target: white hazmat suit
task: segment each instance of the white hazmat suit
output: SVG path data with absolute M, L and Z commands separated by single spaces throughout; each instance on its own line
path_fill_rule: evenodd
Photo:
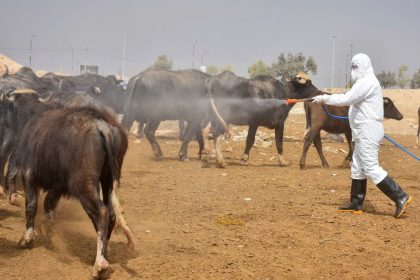
M 380 143 L 384 135 L 383 122 L 383 100 L 380 84 L 375 75 L 369 57 L 365 54 L 358 54 L 353 57 L 351 62 L 352 70 L 351 75 L 356 81 L 351 90 L 344 94 L 320 95 L 313 98 L 314 102 L 322 102 L 330 105 L 341 106 L 350 106 L 349 113 L 349 120 L 352 132 L 352 141 L 355 142 L 351 168 L 352 174 L 352 180 L 350 204 L 339 207 L 339 211 L 351 212 L 357 214 L 362 213 L 362 205 L 366 194 L 367 178 L 368 176 L 378 188 L 386 195 L 395 202 L 396 206 L 394 217 L 399 218 L 404 212 L 407 205 L 412 201 L 412 197 L 405 193 L 401 187 L 379 166 L 378 155 Z
M 381 141 L 384 135 L 383 122 L 383 101 L 381 87 L 374 73 L 369 57 L 365 54 L 356 54 L 351 61 L 352 68 L 351 75 L 356 81 L 351 90 L 344 94 L 321 95 L 314 98 L 314 102 L 322 102 L 329 105 L 344 106 L 350 106 L 349 113 L 349 120 L 352 131 L 352 139 L 355 143 L 355 149 L 353 154 L 351 170 L 353 179 L 363 180 L 369 177 L 376 185 L 380 182 L 387 176 L 387 172 L 379 166 L 378 157 L 378 153 Z

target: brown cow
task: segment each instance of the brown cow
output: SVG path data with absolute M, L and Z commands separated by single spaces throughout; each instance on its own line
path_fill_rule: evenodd
M 339 116 L 348 117 L 349 106 L 338 106 L 324 105 L 319 103 L 305 102 L 304 106 L 307 124 L 303 149 L 300 161 L 300 168 L 303 169 L 305 164 L 307 152 L 311 143 L 313 142 L 320 157 L 323 167 L 329 167 L 328 163 L 323 153 L 320 135 L 320 131 L 323 130 L 328 132 L 337 134 L 344 133 L 349 147 L 349 152 L 345 159 L 343 165 L 349 166 L 348 165 L 352 158 L 353 151 L 351 143 L 351 130 L 348 119 L 337 119 L 333 118 L 326 113 L 326 111 L 332 115 Z M 384 117 L 399 120 L 400 120 L 404 117 L 398 110 L 390 98 L 384 97 Z M 324 94 L 322 91 L 320 94 Z

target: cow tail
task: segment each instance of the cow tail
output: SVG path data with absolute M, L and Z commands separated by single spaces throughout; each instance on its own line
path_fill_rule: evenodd
M 225 130 L 225 133 L 230 134 L 229 131 L 229 127 L 226 123 L 222 116 L 220 114 L 216 106 L 214 101 L 214 97 L 212 93 L 211 88 L 213 80 L 213 78 L 211 78 L 209 82 L 207 84 L 208 97 L 210 102 L 211 107 L 216 117 Z
M 123 210 L 119 201 L 118 192 L 120 184 L 121 168 L 118 163 L 116 151 L 117 149 L 112 131 L 112 129 L 109 124 L 103 121 L 98 121 L 97 124 L 98 129 L 104 137 L 105 141 L 105 146 L 107 157 L 108 162 L 112 175 L 113 185 L 112 183 L 111 202 L 115 213 L 116 219 L 116 223 L 118 227 L 122 229 L 122 230 L 126 236 L 128 246 L 133 250 L 135 246 L 134 237 L 133 233 L 127 224 L 123 215 Z

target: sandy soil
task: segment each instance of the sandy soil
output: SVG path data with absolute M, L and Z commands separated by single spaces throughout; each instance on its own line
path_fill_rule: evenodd
M 121 193 L 127 219 L 137 236 L 138 247 L 134 254 L 127 252 L 122 234 L 112 235 L 109 277 L 113 279 L 364 279 L 420 279 L 420 242 L 419 235 L 420 209 L 417 204 L 420 199 L 420 182 L 419 163 L 385 141 L 381 148 L 380 159 L 383 166 L 415 198 L 402 219 L 393 219 L 394 205 L 370 182 L 365 205 L 366 212 L 362 215 L 337 213 L 337 206 L 348 201 L 350 169 L 340 167 L 345 155 L 336 149 L 348 150 L 346 143 L 324 143 L 325 153 L 331 167 L 327 169 L 320 167 L 320 161 L 314 149 L 309 150 L 306 170 L 300 170 L 298 164 L 303 143 L 300 139 L 304 130 L 304 116 L 298 113 L 290 115 L 286 125 L 287 139 L 299 139 L 285 143 L 285 155 L 292 165 L 284 168 L 277 166 L 274 147 L 252 149 L 249 167 L 238 164 L 245 143 L 229 141 L 223 148 L 232 147 L 232 152 L 225 152 L 228 168 L 200 168 L 200 161 L 194 158 L 199 146 L 193 142 L 189 149 L 191 161 L 178 162 L 177 155 L 180 144 L 177 139 L 159 138 L 165 157 L 164 161 L 154 161 L 149 145 L 145 139 L 136 145 L 132 136 L 124 165 Z M 89 277 L 94 260 L 96 246 L 94 229 L 77 201 L 60 201 L 52 236 L 36 236 L 34 248 L 27 250 L 18 249 L 16 245 L 24 228 L 25 220 L 23 210 L 9 205 L 6 200 L 0 200 L 0 279 L 85 279 Z M 390 135 L 419 155 L 413 134 L 405 136 L 399 128 Z M 403 113 L 411 117 L 411 101 L 399 104 L 407 92 L 389 92 Z M 402 125 L 396 121 L 386 121 L 387 130 Z M 416 95 L 416 104 L 420 104 L 420 95 Z M 262 130 L 269 135 L 272 131 Z M 38 218 L 43 215 L 40 209 Z

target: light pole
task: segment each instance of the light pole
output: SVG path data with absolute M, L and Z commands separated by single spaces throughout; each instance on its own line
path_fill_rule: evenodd
M 122 75 L 121 79 L 124 79 L 125 75 L 125 65 L 126 49 L 126 32 L 128 31 L 127 27 L 125 30 L 124 28 L 123 44 L 123 56 L 122 71 Z
M 351 61 L 353 57 L 352 52 L 353 54 L 353 45 L 351 42 L 350 47 L 350 64 L 351 62 Z M 350 82 L 349 84 L 351 89 L 353 82 L 352 77 L 349 78 Z
M 203 61 L 204 55 L 209 51 L 206 50 L 202 53 L 201 58 L 201 66 L 205 65 L 204 64 Z
M 32 61 L 32 45 L 33 39 L 35 36 L 35 34 L 32 34 L 30 39 L 30 43 L 29 56 L 29 66 L 31 69 Z
M 192 69 L 194 69 L 195 55 L 195 49 L 196 45 L 198 42 L 198 40 L 195 40 L 193 44 L 193 48 L 192 59 Z
M 71 53 L 71 62 L 72 60 L 71 70 L 72 76 L 74 73 L 74 54 L 72 46 L 70 47 Z
M 331 88 L 335 87 L 334 86 L 334 66 L 335 62 L 334 64 L 335 56 L 335 41 L 336 35 L 332 35 L 332 66 L 331 83 Z

